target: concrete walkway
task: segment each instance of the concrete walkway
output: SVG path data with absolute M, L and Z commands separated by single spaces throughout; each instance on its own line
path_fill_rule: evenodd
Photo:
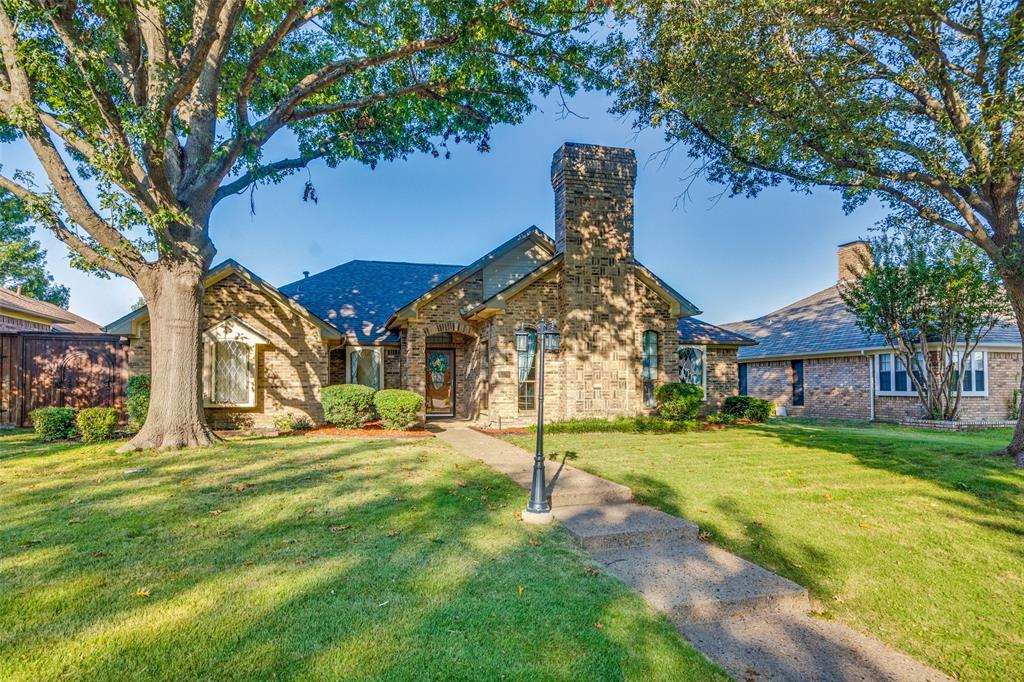
M 847 681 L 888 680 L 936 681 L 952 679 L 838 622 L 811 618 L 808 590 L 765 569 L 698 539 L 696 524 L 633 502 L 629 488 L 549 460 L 546 467 L 553 513 L 578 544 L 609 572 L 640 592 L 652 607 L 667 614 L 687 640 L 738 679 L 746 681 L 781 680 Z M 437 436 L 462 452 L 503 473 L 525 489 L 530 488 L 533 454 L 456 422 L 435 423 Z

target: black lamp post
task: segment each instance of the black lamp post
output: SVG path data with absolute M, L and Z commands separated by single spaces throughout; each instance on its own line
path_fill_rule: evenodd
M 546 492 L 546 484 L 543 443 L 544 415 L 544 373 L 546 352 L 558 353 L 560 349 L 560 335 L 554 323 L 542 320 L 536 325 L 537 351 L 537 430 L 535 454 L 530 498 L 523 520 L 542 522 L 550 520 L 551 509 Z M 527 352 L 531 330 L 522 327 L 515 332 L 517 353 Z

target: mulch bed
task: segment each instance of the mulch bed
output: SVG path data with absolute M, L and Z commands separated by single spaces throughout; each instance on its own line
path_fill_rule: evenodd
M 300 432 L 306 435 L 336 437 L 413 438 L 420 438 L 433 437 L 434 434 L 422 426 L 415 426 L 408 430 L 390 430 L 383 427 L 380 422 L 370 422 L 362 428 L 356 429 L 348 429 L 330 426 L 324 426 Z
M 495 436 L 514 435 L 521 435 L 533 433 L 529 428 L 523 427 L 507 428 L 499 429 L 470 426 L 471 429 L 487 435 Z

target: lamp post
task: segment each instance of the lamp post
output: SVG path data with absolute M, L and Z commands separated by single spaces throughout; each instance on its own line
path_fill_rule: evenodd
M 543 445 L 544 413 L 544 373 L 546 352 L 558 353 L 560 349 L 560 335 L 554 323 L 542 320 L 536 325 L 537 359 L 537 433 L 530 499 L 526 509 L 523 514 L 523 520 L 529 523 L 546 523 L 551 521 L 551 509 L 546 490 L 545 462 Z M 522 327 L 515 332 L 517 353 L 528 352 L 529 339 L 531 331 Z

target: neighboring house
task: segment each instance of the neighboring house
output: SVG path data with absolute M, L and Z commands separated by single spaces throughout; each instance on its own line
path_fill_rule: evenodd
M 727 328 L 755 339 L 759 345 L 739 349 L 740 392 L 772 401 L 789 415 L 888 421 L 902 421 L 922 418 L 926 414 L 903 365 L 880 336 L 863 334 L 840 296 L 838 286 L 834 285 L 757 319 L 723 325 Z M 960 420 L 973 423 L 995 423 L 1010 419 L 1015 391 L 1021 387 L 1021 338 L 1015 324 L 1005 323 L 991 329 L 968 361 L 959 413 Z M 865 242 L 857 241 L 841 245 L 838 251 L 839 279 L 847 277 L 860 263 L 859 255 L 867 248 Z
M 103 331 L 99 325 L 52 304 L 23 295 L 18 292 L 0 286 L 0 333 L 21 332 L 56 332 L 97 334 Z
M 211 423 L 267 426 L 277 413 L 299 411 L 320 423 L 319 389 L 331 383 L 357 383 L 379 388 L 405 388 L 425 396 L 427 416 L 455 416 L 493 425 L 524 424 L 537 418 L 536 333 L 529 337 L 524 350 L 516 351 L 515 330 L 532 328 L 541 318 L 555 322 L 561 332 L 561 353 L 546 356 L 545 415 L 549 420 L 641 414 L 652 410 L 655 386 L 682 379 L 706 386 L 706 411 L 716 411 L 725 397 L 737 393 L 736 348 L 754 343 L 743 336 L 693 319 L 698 308 L 633 258 L 633 189 L 637 165 L 632 150 L 566 143 L 554 155 L 551 173 L 556 209 L 555 240 L 533 226 L 466 266 L 355 260 L 276 289 L 234 261 L 223 262 L 208 274 L 204 304 L 204 394 Z M 145 307 L 109 325 L 108 331 L 129 337 L 132 371 L 149 372 L 149 323 Z

